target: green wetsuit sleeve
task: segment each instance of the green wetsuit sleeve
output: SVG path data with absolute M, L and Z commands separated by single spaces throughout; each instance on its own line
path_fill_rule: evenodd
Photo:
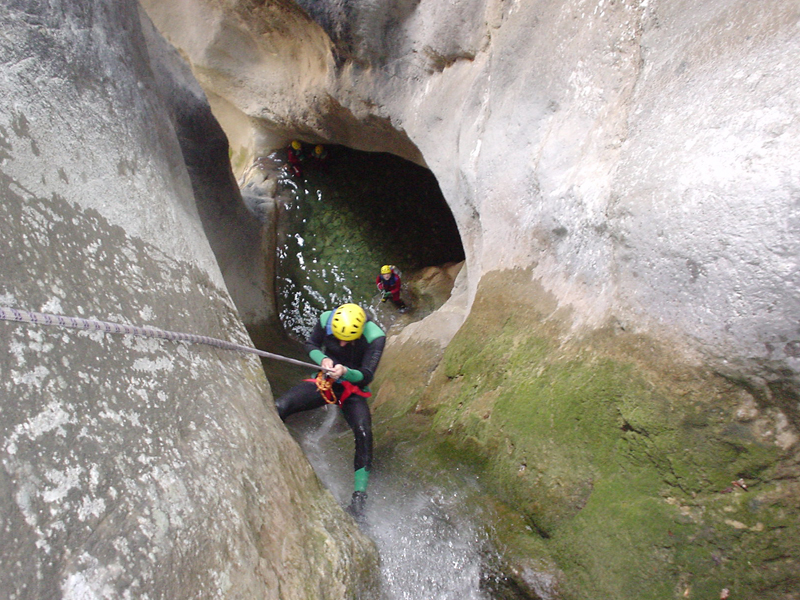
M 380 359 L 385 343 L 385 334 L 378 325 L 370 320 L 365 326 L 363 333 L 364 338 L 370 346 L 366 353 L 362 362 L 362 370 L 350 368 L 342 378 L 346 381 L 356 384 L 363 382 L 366 378 L 368 383 L 373 380 L 375 370 Z
M 356 384 L 362 381 L 364 378 L 363 374 L 360 370 L 352 368 L 348 368 L 342 379 L 351 383 Z
M 325 354 L 319 349 L 313 349 L 309 354 L 309 356 L 316 364 L 321 365 L 322 360 L 325 358 Z

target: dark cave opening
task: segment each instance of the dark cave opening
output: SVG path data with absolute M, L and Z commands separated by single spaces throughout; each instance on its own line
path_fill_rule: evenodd
M 321 313 L 346 302 L 359 303 L 387 332 L 394 322 L 403 324 L 422 319 L 435 308 L 415 297 L 413 279 L 425 269 L 464 262 L 465 255 L 456 222 L 432 172 L 414 163 L 387 153 L 365 152 L 338 145 L 324 145 L 324 158 L 318 158 L 314 152 L 316 145 L 303 144 L 301 158 L 294 169 L 287 159 L 287 148 L 273 152 L 257 162 L 274 177 L 274 208 L 267 220 L 275 229 L 275 303 L 281 331 L 268 333 L 258 344 L 268 341 L 270 348 L 261 348 L 305 361 L 309 359 L 302 350 L 302 341 L 307 337 Z M 389 302 L 381 304 L 376 281 L 381 265 L 392 264 L 402 273 L 403 297 L 409 307 L 403 316 Z M 264 368 L 276 395 L 308 373 L 301 368 L 271 360 L 263 360 Z M 252 202 L 245 196 L 245 202 L 253 209 Z
M 306 157 L 299 165 L 299 176 L 290 168 L 283 169 L 278 181 L 280 190 L 277 217 L 276 296 L 281 323 L 292 338 L 303 339 L 313 326 L 315 314 L 347 301 L 369 306 L 376 293 L 375 279 L 382 265 L 392 264 L 408 277 L 425 267 L 464 261 L 464 251 L 456 223 L 433 174 L 425 168 L 390 154 L 364 152 L 341 146 L 325 147 L 326 157 L 321 160 L 314 157 L 313 146 L 309 146 Z

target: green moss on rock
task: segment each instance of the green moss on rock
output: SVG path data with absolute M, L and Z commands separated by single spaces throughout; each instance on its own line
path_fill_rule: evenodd
M 541 560 L 551 561 L 563 575 L 562 598 L 718 598 L 722 587 L 730 588 L 733 597 L 798 598 L 787 593 L 800 571 L 800 501 L 785 490 L 797 483 L 796 463 L 751 422 L 734 417 L 741 398 L 740 387 L 700 368 L 681 365 L 654 340 L 610 328 L 578 336 L 567 330 L 568 318 L 553 318 L 555 302 L 532 282 L 528 272 L 489 273 L 482 282 L 469 318 L 450 344 L 429 382 L 415 387 L 414 402 L 385 400 L 377 413 L 390 415 L 395 428 L 409 412 L 426 421 L 432 435 L 416 438 L 443 457 L 476 468 L 486 491 L 520 514 L 529 532 L 495 527 L 500 543 L 524 561 L 525 536 L 540 539 Z M 782 468 L 784 482 L 773 479 Z

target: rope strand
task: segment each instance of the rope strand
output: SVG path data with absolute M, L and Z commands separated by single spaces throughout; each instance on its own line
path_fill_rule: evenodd
M 335 393 L 333 390 L 333 380 L 326 377 L 323 371 L 320 371 L 317 375 L 315 381 L 317 388 L 325 402 L 329 404 L 334 404 L 338 401 Z
M 122 334 L 144 337 L 164 339 L 171 341 L 185 341 L 190 343 L 210 345 L 222 349 L 254 354 L 267 358 L 282 361 L 295 365 L 319 370 L 319 365 L 308 363 L 260 350 L 247 346 L 210 337 L 163 330 L 151 327 L 141 327 L 67 316 L 33 312 L 7 307 L 0 306 L 0 320 L 36 324 L 51 325 L 88 331 L 101 331 L 105 333 Z

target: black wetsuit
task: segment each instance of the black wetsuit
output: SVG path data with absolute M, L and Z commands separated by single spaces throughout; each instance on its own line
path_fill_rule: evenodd
M 366 390 L 368 385 L 373 379 L 385 345 L 385 334 L 374 322 L 368 319 L 361 337 L 343 346 L 327 327 L 332 311 L 327 311 L 320 317 L 305 345 L 306 350 L 313 361 L 319 365 L 325 357 L 332 359 L 334 363 L 345 365 L 349 369 L 342 379 L 355 385 L 362 390 Z M 363 470 L 371 471 L 373 443 L 370 410 L 365 397 L 353 394 L 345 399 L 341 407 L 346 421 L 353 431 L 355 439 L 355 450 L 354 467 L 355 471 Z M 275 401 L 280 418 L 284 420 L 291 414 L 314 409 L 324 406 L 326 402 L 320 393 L 315 382 L 305 381 L 292 388 Z M 333 391 L 337 398 L 341 398 L 345 387 L 337 381 L 333 386 Z

